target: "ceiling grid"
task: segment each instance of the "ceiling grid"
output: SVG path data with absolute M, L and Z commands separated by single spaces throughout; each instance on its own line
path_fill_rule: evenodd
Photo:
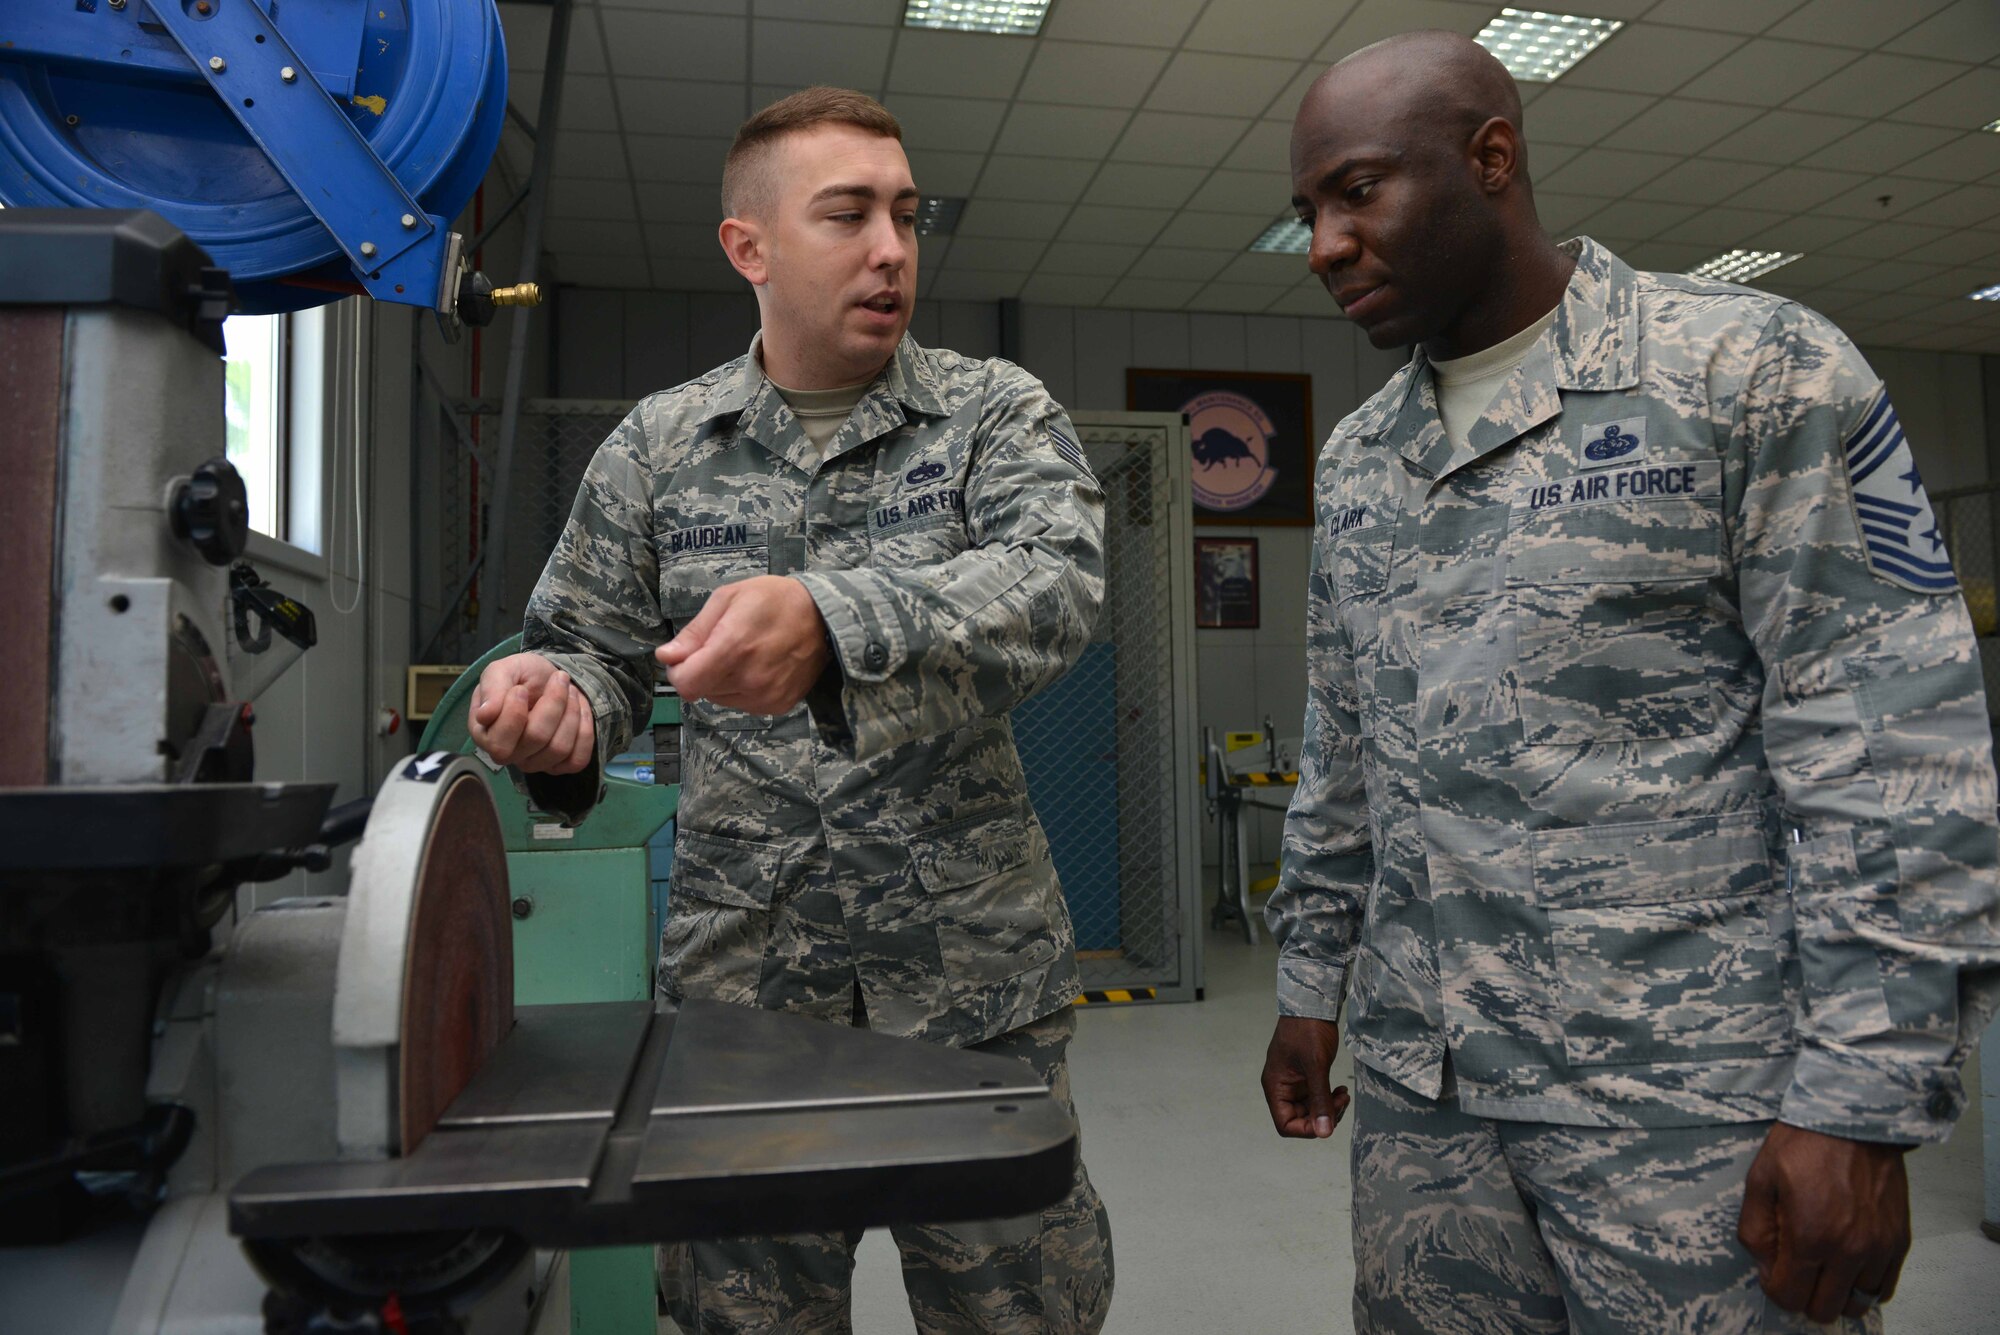
M 547 236 L 565 282 L 723 291 L 740 285 L 713 240 L 722 157 L 740 115 L 818 77 L 871 90 L 902 118 L 920 190 L 969 200 L 954 237 L 925 241 L 921 294 L 937 298 L 1339 316 L 1298 255 L 1248 254 L 1248 245 L 1287 210 L 1289 113 L 1324 65 L 1380 37 L 1423 26 L 1477 33 L 1502 7 L 1482 0 L 1055 0 L 1040 35 L 1017 38 L 902 28 L 902 0 L 576 0 L 583 41 L 573 42 Z M 2000 119 L 2000 4 L 1985 0 L 1576 0 L 1573 11 L 1624 25 L 1553 84 L 1523 84 L 1530 163 L 1544 220 L 1557 235 L 1592 234 L 1640 268 L 1682 270 L 1737 248 L 1804 255 L 1754 282 L 1824 310 L 1864 343 L 2000 352 L 2000 303 L 1968 298 L 2000 280 L 2000 135 L 1981 128 Z M 548 9 L 504 2 L 515 107 L 532 117 L 538 102 Z M 527 141 L 510 133 L 505 150 L 525 175 Z

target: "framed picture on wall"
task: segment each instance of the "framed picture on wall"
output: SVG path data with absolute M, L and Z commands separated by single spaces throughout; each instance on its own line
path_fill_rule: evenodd
M 1258 539 L 1236 537 L 1198 537 L 1194 539 L 1195 571 L 1196 628 L 1257 628 L 1261 619 L 1258 568 Z
M 1179 412 L 1189 419 L 1195 523 L 1219 524 L 1311 524 L 1312 474 L 1316 444 L 1313 432 L 1310 377 L 1302 374 L 1129 368 L 1127 372 L 1127 405 L 1130 410 Z

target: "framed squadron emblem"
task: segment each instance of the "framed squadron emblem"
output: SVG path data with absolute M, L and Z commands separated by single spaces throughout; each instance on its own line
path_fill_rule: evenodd
M 1313 434 L 1310 376 L 1298 374 L 1130 368 L 1127 373 L 1127 405 L 1130 410 L 1179 412 L 1188 419 L 1192 454 L 1191 473 L 1195 522 L 1216 524 L 1310 524 L 1313 462 L 1317 443 Z

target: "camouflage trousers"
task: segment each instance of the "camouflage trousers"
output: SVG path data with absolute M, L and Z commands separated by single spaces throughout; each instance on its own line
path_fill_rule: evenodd
M 1560 1332 L 1731 1335 L 1750 1332 L 1881 1332 L 1881 1312 L 1823 1327 L 1768 1302 L 1758 1285 L 1754 1263 L 1735 1235 L 1745 1176 L 1770 1124 L 1755 1122 L 1682 1128 L 1634 1130 L 1481 1119 L 1462 1112 L 1453 1098 L 1433 1102 L 1357 1063 L 1352 1151 L 1355 1330 L 1453 1335 Z
M 1081 1162 L 1080 1140 L 1072 1187 L 1066 1198 L 1038 1214 L 999 1220 L 892 1228 L 916 1329 L 926 1335 L 1093 1335 L 1101 1329 L 1111 1299 L 1114 1275 L 1109 1217 Z M 686 1335 L 851 1335 L 851 1282 L 860 1231 L 677 1244 L 659 1248 L 660 1284 L 670 1313 Z M 1068 1007 L 971 1049 L 1027 1061 L 1074 1119 L 1065 1057 L 1076 1019 Z

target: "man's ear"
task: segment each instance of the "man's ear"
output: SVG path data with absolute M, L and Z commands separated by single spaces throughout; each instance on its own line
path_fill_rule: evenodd
M 719 241 L 731 265 L 753 286 L 763 286 L 767 280 L 763 227 L 756 220 L 732 217 L 721 222 L 718 232 Z
M 1500 194 L 1524 171 L 1523 145 L 1518 129 L 1505 118 L 1496 117 L 1488 120 L 1475 132 L 1469 146 L 1481 189 L 1488 194 Z

